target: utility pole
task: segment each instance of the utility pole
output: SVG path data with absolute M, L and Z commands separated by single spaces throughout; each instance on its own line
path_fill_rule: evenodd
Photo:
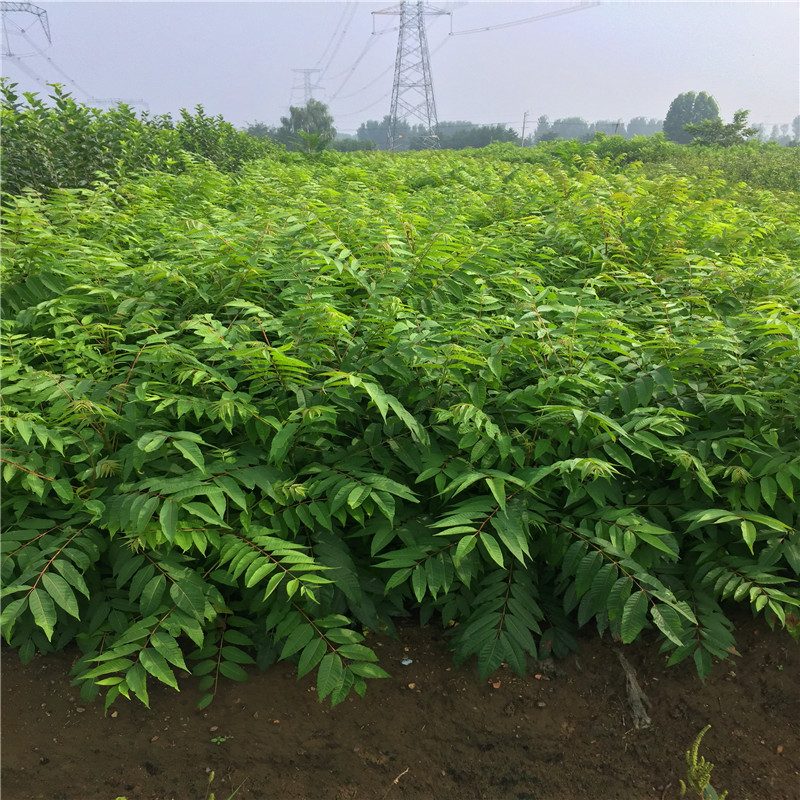
M 426 149 L 435 149 L 439 148 L 438 125 L 430 66 L 430 59 L 424 20 L 426 14 L 444 15 L 450 12 L 432 7 L 426 9 L 425 2 L 409 2 L 405 1 L 372 14 L 399 15 L 400 21 L 388 136 L 389 150 L 396 150 L 400 136 L 398 132 L 398 122 L 415 119 L 422 123 L 425 129 L 423 144 Z
M 522 129 L 521 142 L 521 147 L 525 147 L 525 131 L 527 118 L 529 111 L 524 112 Z
M 293 72 L 302 73 L 304 77 L 303 84 L 304 100 L 304 104 L 307 105 L 309 100 L 313 98 L 313 90 L 316 89 L 323 88 L 316 84 L 312 85 L 311 76 L 314 73 L 321 72 L 321 69 L 307 69 L 292 69 Z M 301 87 L 293 87 L 296 89 Z

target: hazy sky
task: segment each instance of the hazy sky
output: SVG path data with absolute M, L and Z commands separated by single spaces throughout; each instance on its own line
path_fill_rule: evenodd
M 575 5 L 571 3 L 484 0 L 480 2 L 441 2 L 430 6 L 453 13 L 426 17 L 438 120 L 464 119 L 480 123 L 505 123 L 519 130 L 526 110 L 530 124 L 540 115 L 628 121 L 633 116 L 663 118 L 672 99 L 681 91 L 707 91 L 715 97 L 726 120 L 739 108 L 750 109 L 752 123 L 789 123 L 800 111 L 800 2 L 771 0 L 688 2 L 681 0 L 605 0 L 584 10 L 467 35 L 458 32 L 513 23 Z M 170 2 L 36 2 L 48 15 L 53 44 L 49 46 L 33 14 L 6 13 L 3 48 L 27 56 L 3 57 L 2 73 L 28 91 L 43 91 L 37 80 L 65 83 L 77 98 L 145 99 L 152 114 L 200 105 L 240 127 L 257 120 L 276 125 L 290 104 L 304 105 L 303 75 L 293 69 L 315 69 L 313 97 L 328 103 L 338 130 L 351 134 L 366 119 L 380 119 L 389 112 L 399 17 L 370 13 L 398 6 L 393 2 Z

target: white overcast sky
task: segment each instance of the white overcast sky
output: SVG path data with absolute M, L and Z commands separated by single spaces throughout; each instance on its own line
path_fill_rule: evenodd
M 606 0 L 586 9 L 525 23 L 524 19 L 568 8 L 576 3 L 483 1 L 433 3 L 431 8 L 450 11 L 452 16 L 429 15 L 427 25 L 434 88 L 439 121 L 461 119 L 483 124 L 505 123 L 519 130 L 526 111 L 531 125 L 539 115 L 627 121 L 636 115 L 663 119 L 673 97 L 684 91 L 707 91 L 715 97 L 726 120 L 739 108 L 750 109 L 752 123 L 787 124 L 800 112 L 800 1 L 770 0 L 687 2 L 680 0 Z M 17 55 L 3 58 L 2 73 L 26 91 L 43 91 L 40 81 L 64 83 L 78 99 L 105 98 L 146 101 L 153 115 L 201 105 L 240 127 L 257 120 L 276 125 L 291 105 L 304 104 L 303 75 L 292 70 L 316 69 L 314 97 L 328 103 L 339 131 L 353 134 L 360 123 L 389 113 L 399 17 L 370 13 L 397 6 L 396 2 L 183 2 L 35 2 L 48 13 L 52 44 L 48 46 L 36 17 L 29 13 L 5 13 L 3 46 Z M 467 35 L 460 31 L 519 23 Z

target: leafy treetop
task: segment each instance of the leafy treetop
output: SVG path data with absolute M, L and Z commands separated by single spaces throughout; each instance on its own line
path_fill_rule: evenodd
M 692 145 L 702 145 L 728 147 L 743 143 L 758 134 L 758 128 L 747 125 L 749 112 L 741 109 L 735 112 L 731 123 L 726 124 L 720 119 L 708 120 L 695 124 L 688 124 L 683 127 L 692 137 Z
M 664 121 L 663 131 L 667 139 L 680 144 L 688 144 L 692 139 L 692 134 L 684 128 L 688 124 L 699 124 L 706 120 L 719 120 L 719 108 L 714 98 L 705 92 L 698 93 L 691 91 L 679 95 L 672 101 Z

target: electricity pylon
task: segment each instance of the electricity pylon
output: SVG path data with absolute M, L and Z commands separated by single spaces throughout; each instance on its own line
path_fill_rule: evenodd
M 321 69 L 306 69 L 292 69 L 293 72 L 302 73 L 304 78 L 303 84 L 304 102 L 307 106 L 309 100 L 313 98 L 313 90 L 321 88 L 317 83 L 312 85 L 311 78 L 311 74 L 321 72 Z M 299 88 L 301 87 L 293 87 L 293 90 Z
M 29 2 L 9 2 L 3 1 L 0 5 L 0 12 L 2 12 L 2 56 L 16 58 L 21 55 L 13 50 L 7 26 L 10 19 L 7 14 L 23 13 L 30 14 L 37 18 L 46 36 L 48 45 L 51 43 L 51 38 L 47 12 Z M 19 25 L 16 25 L 20 34 L 28 38 L 25 34 L 27 29 Z
M 423 146 L 427 149 L 434 149 L 439 147 L 437 115 L 431 73 L 429 52 L 424 21 L 425 14 L 441 15 L 450 13 L 444 10 L 426 6 L 424 2 L 404 2 L 372 14 L 399 15 L 400 19 L 388 138 L 390 151 L 398 147 L 398 122 L 413 119 L 419 120 L 425 128 Z
M 90 96 L 82 87 L 54 62 L 28 33 L 34 21 L 29 18 L 15 16 L 21 14 L 28 14 L 36 17 L 46 38 L 48 47 L 52 44 L 52 40 L 47 12 L 43 9 L 29 2 L 11 2 L 4 0 L 0 3 L 0 15 L 2 15 L 2 56 L 8 58 L 23 72 L 46 88 L 52 82 L 47 82 L 22 60 L 24 57 L 37 55 L 47 61 L 50 67 L 55 70 L 82 94 L 86 97 L 90 105 L 111 107 L 121 103 L 141 107 L 145 110 L 149 110 L 148 104 L 142 99 L 131 100 L 118 98 L 99 98 Z M 31 49 L 27 52 L 18 52 L 12 44 L 12 36 L 18 36 L 26 41 Z M 20 19 L 28 19 L 24 27 Z

